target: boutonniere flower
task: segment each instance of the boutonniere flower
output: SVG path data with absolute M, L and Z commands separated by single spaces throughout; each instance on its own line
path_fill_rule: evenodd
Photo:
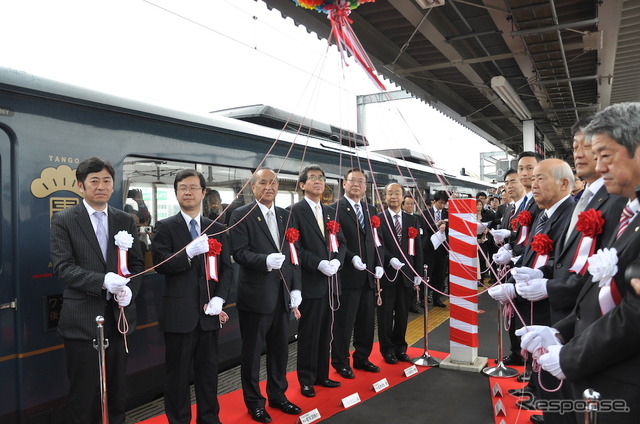
M 382 245 L 378 235 L 378 231 L 377 230 L 380 226 L 381 222 L 379 217 L 377 216 L 372 216 L 370 220 L 374 239 L 374 243 L 376 247 L 380 247 Z
M 606 248 L 602 249 L 599 249 L 597 253 L 588 258 L 588 270 L 592 277 L 593 282 L 599 282 L 599 287 L 608 286 L 618 270 L 617 265 L 618 260 L 617 251 L 615 248 Z
M 222 248 L 222 244 L 217 240 L 213 238 L 208 239 L 209 246 L 209 250 L 206 255 L 206 260 L 205 264 L 206 272 L 207 279 L 218 281 L 218 257 L 221 252 Z
M 330 251 L 338 253 L 339 245 L 337 238 L 337 234 L 340 229 L 340 224 L 334 220 L 329 220 L 326 225 L 326 228 L 329 233 L 329 243 Z
M 533 268 L 538 268 L 546 263 L 549 255 L 553 249 L 553 241 L 549 238 L 547 234 L 541 234 L 543 233 L 534 235 L 531 245 L 531 249 L 536 253 L 536 258 L 534 262 Z
M 131 275 L 128 269 L 128 250 L 132 247 L 134 239 L 132 235 L 125 230 L 121 230 L 114 236 L 115 244 L 118 248 L 118 256 L 117 254 L 118 262 L 118 274 L 124 277 L 127 277 Z
M 602 216 L 602 212 L 592 209 L 581 212 L 578 216 L 578 220 L 576 224 L 576 230 L 583 233 L 575 253 L 572 265 L 570 270 L 577 273 L 584 274 L 587 268 L 587 259 L 594 254 L 596 245 L 595 240 L 596 236 L 602 233 L 605 221 Z
M 516 244 L 521 244 L 527 240 L 528 234 L 528 230 L 533 221 L 533 217 L 531 213 L 526 210 L 522 210 L 524 211 L 519 212 L 517 216 L 513 219 L 512 224 L 512 229 L 516 232 L 518 223 L 521 227 L 520 236 Z M 514 222 L 516 223 L 514 226 Z
M 296 248 L 294 244 L 299 238 L 299 234 L 300 234 L 298 230 L 294 228 L 288 228 L 285 233 L 285 238 L 289 243 L 291 262 L 295 265 L 299 265 L 298 257 Z
M 408 230 L 408 251 L 409 255 L 414 256 L 415 256 L 415 240 L 419 233 L 417 229 L 413 227 L 409 227 Z

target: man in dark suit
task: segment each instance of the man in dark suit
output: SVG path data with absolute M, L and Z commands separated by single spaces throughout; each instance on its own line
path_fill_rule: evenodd
M 585 389 L 590 388 L 600 393 L 602 401 L 609 402 L 616 400 L 617 406 L 613 411 L 598 413 L 598 423 L 636 423 L 640 421 L 640 384 L 638 377 L 640 366 L 640 326 L 640 298 L 631 285 L 625 273 L 631 264 L 637 261 L 640 244 L 640 205 L 636 188 L 640 183 L 640 103 L 624 103 L 611 106 L 596 115 L 584 131 L 596 158 L 596 171 L 602 175 L 607 191 L 627 198 L 628 202 L 607 245 L 612 251 L 601 251 L 590 260 L 589 267 L 590 280 L 585 283 L 577 299 L 575 308 L 569 316 L 557 323 L 552 327 L 528 327 L 522 343 L 529 350 L 546 349 L 546 353 L 538 359 L 540 365 L 555 376 L 571 383 L 575 397 L 579 399 Z
M 289 212 L 275 205 L 275 198 L 278 192 L 278 182 L 276 174 L 270 168 L 263 168 L 256 171 L 252 177 L 251 188 L 256 201 L 235 210 L 230 221 L 233 256 L 240 269 L 237 305 L 242 343 L 241 376 L 244 400 L 251 416 L 257 422 L 267 423 L 272 420 L 265 408 L 265 399 L 262 395 L 259 386 L 260 357 L 266 345 L 267 377 L 267 394 L 270 406 L 289 414 L 298 415 L 302 409 L 287 400 L 285 393 L 288 387 L 286 372 L 288 357 L 288 335 L 290 308 L 297 308 L 301 302 L 301 273 L 296 252 L 290 252 L 290 244 L 286 239 L 286 229 L 295 229 L 296 225 Z
M 423 261 L 422 246 L 419 233 L 420 224 L 416 216 L 408 214 L 402 211 L 401 204 L 404 197 L 404 189 L 400 184 L 392 183 L 385 187 L 385 202 L 387 209 L 379 215 L 381 223 L 380 230 L 385 253 L 384 261 L 385 267 L 385 274 L 381 280 L 382 292 L 382 305 L 377 308 L 378 328 L 378 335 L 381 353 L 385 361 L 390 364 L 394 364 L 400 361 L 409 363 L 410 357 L 406 354 L 407 344 L 405 337 L 407 326 L 409 307 L 411 298 L 422 281 Z
M 446 242 L 448 215 L 448 211 L 445 207 L 449 199 L 446 191 L 439 191 L 434 194 L 434 203 L 433 207 L 426 210 L 424 216 L 427 222 L 426 231 L 426 236 L 430 242 L 425 243 L 427 250 L 425 256 L 428 267 L 427 271 L 429 279 L 429 285 L 435 289 L 430 289 L 433 305 L 439 307 L 446 307 L 437 291 L 444 293 L 448 267 L 448 243 Z
M 157 272 L 165 275 L 165 284 L 159 321 L 160 327 L 164 333 L 166 347 L 165 408 L 168 421 L 172 424 L 185 424 L 191 421 L 190 384 L 189 375 L 193 369 L 198 422 L 219 423 L 219 405 L 217 399 L 218 373 L 218 332 L 224 320 L 220 315 L 231 286 L 233 273 L 230 260 L 231 245 L 224 227 L 201 215 L 201 204 L 206 192 L 206 183 L 202 174 L 194 169 L 185 169 L 177 173 L 174 182 L 174 190 L 181 210 L 178 214 L 157 222 L 152 247 Z M 220 250 L 211 260 L 202 256 L 211 251 L 210 242 Z M 217 262 L 217 275 L 209 265 L 213 261 Z
M 347 242 L 346 247 L 345 263 L 340 272 L 341 290 L 339 309 L 335 312 L 334 333 L 331 355 L 332 366 L 344 379 L 356 378 L 351 368 L 349 351 L 352 333 L 354 349 L 353 360 L 353 368 L 370 372 L 379 372 L 380 368 L 369 361 L 369 356 L 373 348 L 375 320 L 375 279 L 381 278 L 383 273 L 382 262 L 384 253 L 381 247 L 376 247 L 372 230 L 371 217 L 376 215 L 375 208 L 361 200 L 366 192 L 367 177 L 363 170 L 354 168 L 345 173 L 343 183 L 344 197 L 331 205 L 337 212 L 337 219 Z
M 301 171 L 298 182 L 299 187 L 304 193 L 304 198 L 292 206 L 291 212 L 298 225 L 300 236 L 302 279 L 302 293 L 303 301 L 300 306 L 301 316 L 298 329 L 298 349 L 297 372 L 302 394 L 307 397 L 315 396 L 314 385 L 333 388 L 340 386 L 340 382 L 329 379 L 329 355 L 332 315 L 337 307 L 336 303 L 340 290 L 338 272 L 345 260 L 346 242 L 342 231 L 335 231 L 335 223 L 336 211 L 321 202 L 326 180 L 324 172 L 318 165 L 309 165 Z
M 127 250 L 129 276 L 145 270 L 135 223 L 129 214 L 108 206 L 108 202 L 114 190 L 115 171 L 110 163 L 94 157 L 81 162 L 76 171 L 77 186 L 84 197 L 83 203 L 52 215 L 50 247 L 54 275 L 64 286 L 63 303 L 57 332 L 63 338 L 67 362 L 67 372 L 70 383 L 66 422 L 81 424 L 100 422 L 99 370 L 97 354 L 92 342 L 96 337 L 96 316 L 104 316 L 104 335 L 110 341 L 106 353 L 106 373 L 109 422 L 120 424 L 125 423 L 125 376 L 127 361 L 123 336 L 117 329 L 119 307 L 123 307 L 131 335 L 136 327 L 136 312 L 134 299 L 140 289 L 141 277 L 130 280 L 118 274 L 118 248 L 113 240 L 117 233 L 126 232 L 131 243 L 120 247 Z
M 401 205 L 403 211 L 410 215 L 416 216 L 420 224 L 419 230 L 423 253 L 423 262 L 427 264 L 427 249 L 426 244 L 431 242 L 427 236 L 428 232 L 428 224 L 424 216 L 420 213 L 416 211 L 416 203 L 417 199 L 414 199 L 412 195 L 405 195 Z M 420 314 L 424 313 L 418 308 L 420 307 L 424 308 L 424 294 L 427 286 L 421 284 L 419 292 L 416 296 L 411 299 L 409 310 L 410 312 Z M 424 271 L 421 275 L 424 276 Z

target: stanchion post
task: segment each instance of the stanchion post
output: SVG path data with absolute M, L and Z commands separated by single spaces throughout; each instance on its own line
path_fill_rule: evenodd
M 424 300 L 424 310 L 423 314 L 424 326 L 424 353 L 419 357 L 411 359 L 412 363 L 418 366 L 433 367 L 439 366 L 440 360 L 431 356 L 428 351 L 428 288 L 426 284 L 425 286 L 423 302 Z M 424 282 L 427 283 L 429 282 L 428 273 L 428 266 L 424 264 Z
M 100 382 L 101 409 L 102 415 L 102 424 L 109 424 L 106 379 L 106 370 L 105 351 L 109 344 L 109 340 L 104 338 L 104 317 L 100 315 L 96 317 L 97 329 L 97 339 L 93 339 L 93 346 L 98 352 L 98 359 Z
M 513 377 L 519 374 L 517 370 L 513 368 L 506 367 L 503 362 L 502 358 L 504 357 L 503 352 L 503 331 L 504 325 L 503 306 L 501 302 L 497 302 L 498 304 L 498 354 L 498 359 L 495 367 L 486 367 L 482 370 L 484 374 L 492 377 L 503 378 L 508 378 Z M 499 271 L 499 275 L 502 279 L 503 273 Z
M 592 389 L 588 388 L 583 393 L 583 399 L 586 403 L 585 416 L 585 424 L 597 424 L 597 420 L 598 404 L 601 397 L 600 393 Z

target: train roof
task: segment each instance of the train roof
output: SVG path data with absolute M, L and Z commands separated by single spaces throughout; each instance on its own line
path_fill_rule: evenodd
M 0 87 L 42 97 L 50 97 L 59 100 L 116 110 L 125 110 L 131 113 L 151 117 L 163 117 L 189 125 L 202 125 L 236 132 L 249 134 L 286 142 L 306 145 L 310 147 L 358 157 L 403 168 L 409 168 L 431 174 L 439 174 L 448 180 L 453 179 L 461 182 L 484 186 L 488 188 L 494 186 L 486 182 L 462 176 L 456 176 L 412 159 L 412 155 L 426 156 L 416 152 L 404 155 L 399 150 L 394 158 L 388 154 L 392 149 L 377 152 L 367 148 L 366 138 L 360 146 L 353 147 L 353 143 L 330 137 L 328 133 L 339 134 L 346 138 L 350 132 L 352 138 L 357 139 L 363 136 L 323 123 L 325 133 L 300 130 L 292 131 L 296 127 L 295 122 L 303 123 L 305 119 L 265 105 L 257 105 L 234 109 L 245 114 L 252 109 L 256 116 L 261 111 L 267 111 L 284 116 L 295 117 L 291 127 L 278 129 L 271 126 L 233 118 L 241 113 L 230 113 L 231 109 L 219 113 L 205 113 L 173 109 L 165 106 L 118 96 L 111 94 L 54 80 L 6 67 L 0 67 Z M 3 111 L 0 103 L 0 115 L 9 111 Z

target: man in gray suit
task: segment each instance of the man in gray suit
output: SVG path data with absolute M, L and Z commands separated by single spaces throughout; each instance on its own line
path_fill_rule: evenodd
M 136 328 L 136 313 L 134 300 L 140 288 L 141 278 L 130 279 L 118 274 L 118 248 L 113 238 L 118 234 L 128 233 L 127 268 L 131 276 L 145 269 L 135 224 L 130 214 L 107 206 L 114 189 L 114 168 L 110 163 L 94 157 L 86 160 L 79 165 L 76 171 L 77 185 L 84 198 L 82 203 L 53 215 L 51 222 L 51 235 L 50 246 L 54 275 L 64 285 L 63 304 L 57 333 L 63 338 L 67 360 L 67 371 L 70 382 L 67 423 L 83 424 L 100 422 L 100 409 L 98 356 L 92 342 L 96 337 L 96 316 L 104 316 L 105 338 L 109 338 L 109 346 L 106 351 L 107 386 L 110 423 L 123 424 L 125 420 L 125 375 L 127 362 L 123 336 L 117 329 L 119 307 L 123 307 L 128 324 L 129 334 Z

